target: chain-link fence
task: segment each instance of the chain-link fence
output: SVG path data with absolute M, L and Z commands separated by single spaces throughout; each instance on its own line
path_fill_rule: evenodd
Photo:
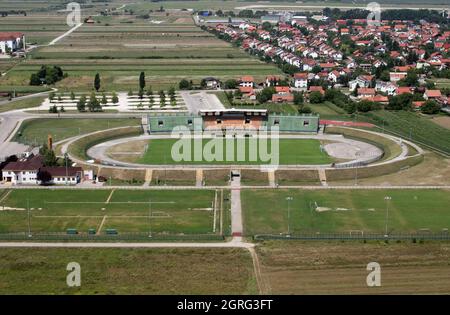
M 78 241 L 85 242 L 108 241 L 139 241 L 143 242 L 162 241 L 225 241 L 225 235 L 211 234 L 153 234 L 137 232 L 137 233 L 100 234 L 100 235 L 84 233 L 76 234 L 54 233 L 33 233 L 29 235 L 26 233 L 6 233 L 0 234 L 0 241 L 63 241 L 67 242 Z
M 314 233 L 284 234 L 276 235 L 278 234 L 260 234 L 252 236 L 254 240 L 364 240 L 409 240 L 413 242 L 423 240 L 450 240 L 450 234 L 447 232 L 431 233 L 395 233 L 386 235 L 381 233 Z

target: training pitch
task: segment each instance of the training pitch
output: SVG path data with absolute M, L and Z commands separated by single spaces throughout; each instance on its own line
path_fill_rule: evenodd
M 220 232 L 219 221 L 220 214 L 219 204 L 220 193 L 213 190 L 167 191 L 92 190 L 69 190 L 55 189 L 51 190 L 36 189 L 6 190 L 0 191 L 0 233 L 9 233 L 28 232 L 28 209 L 30 209 L 30 226 L 32 232 L 54 232 L 65 233 L 67 229 L 77 229 L 79 233 L 87 233 L 89 229 L 94 229 L 97 234 L 102 234 L 108 229 L 116 229 L 119 234 L 131 232 L 146 232 L 158 234 L 214 234 Z
M 287 233 L 289 227 L 291 233 L 336 233 L 340 232 L 363 233 L 371 232 L 376 233 L 385 233 L 387 221 L 388 233 L 441 232 L 450 227 L 450 214 L 449 209 L 450 195 L 448 190 L 433 190 L 429 189 L 407 190 L 388 189 L 372 190 L 313 190 L 282 189 L 278 190 L 245 190 L 241 191 L 245 231 L 246 235 Z M 287 197 L 292 197 L 289 206 L 289 221 L 288 218 L 288 202 Z M 384 198 L 390 196 L 390 201 Z

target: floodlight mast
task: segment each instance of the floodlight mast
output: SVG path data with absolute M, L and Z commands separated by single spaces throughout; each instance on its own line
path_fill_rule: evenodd
M 386 202 L 386 208 L 385 225 L 385 237 L 388 237 L 388 226 L 389 210 L 389 202 L 392 198 L 390 196 L 386 196 L 384 199 Z
M 286 196 L 287 204 L 287 213 L 288 223 L 288 227 L 287 234 L 290 235 L 290 201 L 294 200 L 293 199 L 293 197 L 289 196 L 287 198 Z

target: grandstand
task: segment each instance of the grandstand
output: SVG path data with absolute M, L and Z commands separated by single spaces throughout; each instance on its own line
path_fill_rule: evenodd
M 193 131 L 226 131 L 234 130 L 238 131 L 253 130 L 259 131 L 264 130 L 272 130 L 275 126 L 282 132 L 309 133 L 316 133 L 319 129 L 319 116 L 315 115 L 294 115 L 270 114 L 266 109 L 224 109 L 220 110 L 201 110 L 198 115 L 181 114 L 149 115 L 147 120 L 149 133 L 166 132 L 171 132 L 176 126 L 184 126 Z

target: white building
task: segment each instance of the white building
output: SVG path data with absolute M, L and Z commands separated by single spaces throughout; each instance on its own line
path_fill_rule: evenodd
M 305 88 L 306 90 L 308 83 L 308 73 L 295 73 L 294 76 L 294 86 L 297 88 Z
M 17 50 L 21 48 L 25 49 L 25 38 L 23 33 L 17 32 L 0 32 L 0 54 L 4 54 L 8 52 L 12 52 Z
M 43 160 L 41 156 L 35 156 L 31 155 L 30 157 L 21 159 L 15 162 L 10 162 L 3 168 L 2 173 L 3 181 L 8 182 L 14 184 L 37 184 L 37 174 L 42 166 L 43 164 Z

